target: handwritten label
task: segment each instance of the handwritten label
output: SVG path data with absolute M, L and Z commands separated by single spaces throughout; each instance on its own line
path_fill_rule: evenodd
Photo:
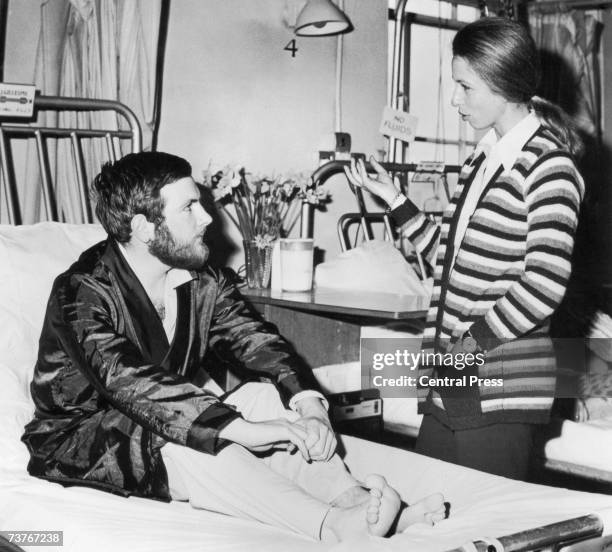
M 385 135 L 399 139 L 405 142 L 412 142 L 415 136 L 418 118 L 406 112 L 395 110 L 387 106 L 384 106 L 381 123 L 379 131 Z
M 35 86 L 31 85 L 4 83 L 0 83 L 0 117 L 31 117 L 33 113 L 35 92 Z
M 417 183 L 424 183 L 428 182 L 435 183 L 445 183 L 445 175 L 443 174 L 431 172 L 414 172 L 411 181 Z
M 434 172 L 443 173 L 445 166 L 444 162 L 434 161 L 423 161 L 418 163 L 415 170 L 419 172 Z
M 431 161 L 426 162 L 419 162 L 416 167 L 412 179 L 413 182 L 431 182 L 435 183 L 444 182 L 445 177 L 444 172 L 445 166 L 443 162 Z

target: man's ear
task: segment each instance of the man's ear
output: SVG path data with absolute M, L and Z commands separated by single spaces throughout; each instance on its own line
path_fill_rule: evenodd
M 136 239 L 146 244 L 154 238 L 155 228 L 154 223 L 148 221 L 143 214 L 137 214 L 132 219 L 130 224 L 131 226 L 131 239 Z

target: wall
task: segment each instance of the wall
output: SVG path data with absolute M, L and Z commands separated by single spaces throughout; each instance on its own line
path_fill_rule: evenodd
M 254 172 L 265 172 L 314 169 L 317 165 L 317 152 L 334 131 L 334 104 L 336 37 L 296 37 L 298 50 L 295 57 L 283 49 L 294 36 L 283 20 L 284 14 L 303 4 L 298 0 L 205 0 L 181 0 L 172 3 L 165 66 L 162 116 L 158 147 L 184 156 L 192 162 L 197 178 L 209 162 L 242 164 Z M 372 153 L 383 144 L 378 132 L 382 108 L 386 100 L 387 6 L 386 0 L 346 0 L 344 9 L 353 22 L 356 30 L 344 38 L 343 130 L 352 134 L 354 150 Z M 333 255 L 339 250 L 335 227 L 339 215 L 356 207 L 343 178 L 331 183 L 333 198 L 327 213 L 316 213 L 315 236 L 318 245 Z M 242 259 L 236 258 L 232 264 L 240 264 Z

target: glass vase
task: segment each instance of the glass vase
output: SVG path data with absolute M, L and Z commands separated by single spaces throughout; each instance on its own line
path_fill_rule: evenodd
M 262 289 L 268 287 L 270 281 L 271 267 L 271 262 L 273 243 L 263 245 L 255 240 L 243 241 L 245 256 L 245 260 L 247 284 L 249 288 Z

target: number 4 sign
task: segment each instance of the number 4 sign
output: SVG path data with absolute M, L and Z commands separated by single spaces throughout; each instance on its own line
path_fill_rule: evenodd
M 284 48 L 284 50 L 291 52 L 292 57 L 295 57 L 296 53 L 298 50 L 295 39 L 292 39 Z

